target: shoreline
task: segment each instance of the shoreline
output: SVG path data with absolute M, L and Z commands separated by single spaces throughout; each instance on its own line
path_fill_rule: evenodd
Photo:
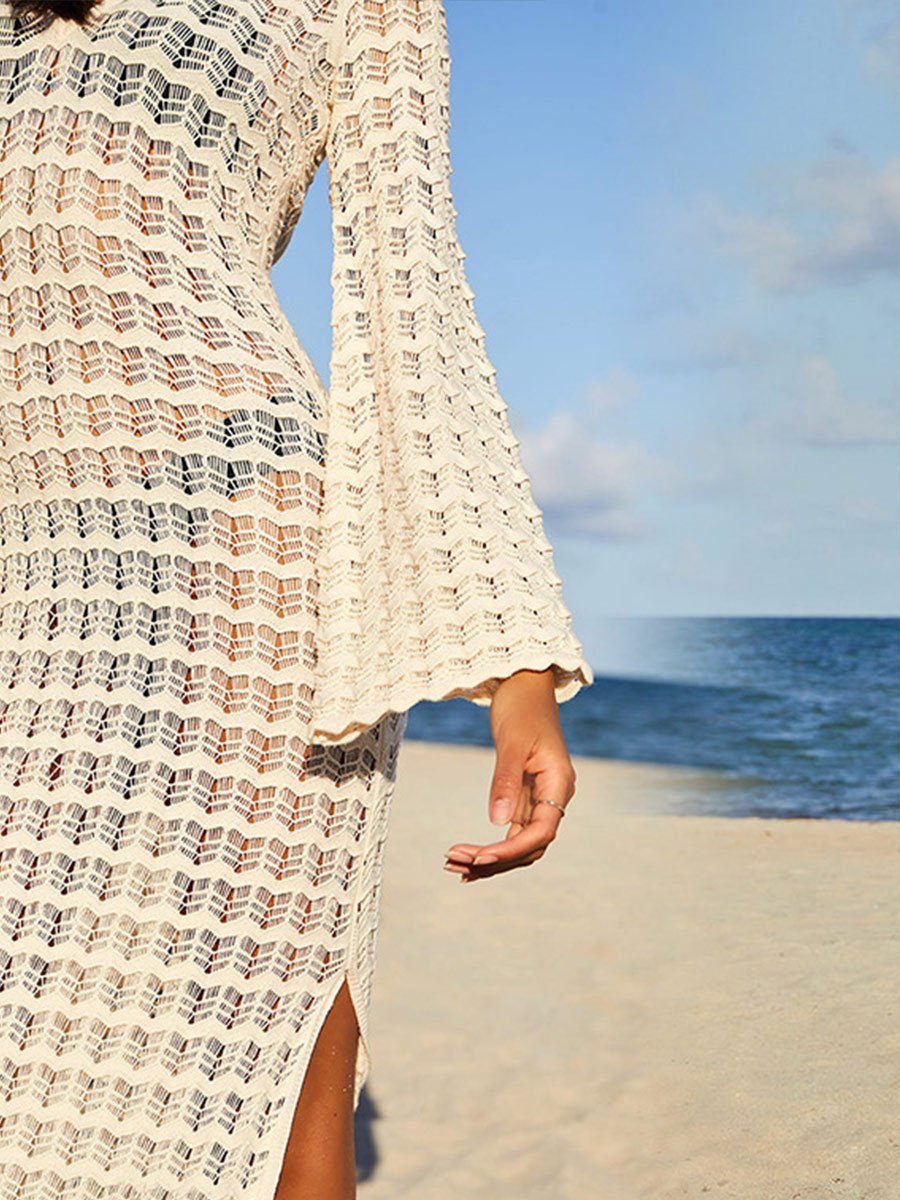
M 622 812 L 645 815 L 692 817 L 700 819 L 746 820 L 751 821 L 845 823 L 855 825 L 900 825 L 900 815 L 887 817 L 850 817 L 843 815 L 799 815 L 781 816 L 741 813 L 729 814 L 720 812 L 684 811 L 666 803 L 665 796 L 675 785 L 682 790 L 695 783 L 699 790 L 720 788 L 725 790 L 739 786 L 751 777 L 742 777 L 741 782 L 717 769 L 691 765 L 662 763 L 640 760 L 620 759 L 571 753 L 571 758 L 577 774 L 575 804 L 586 790 L 583 781 L 593 778 L 598 769 L 603 772 L 603 782 L 613 781 L 621 793 L 619 800 Z M 428 747 L 453 756 L 467 752 L 494 757 L 493 747 L 405 738 L 404 745 Z

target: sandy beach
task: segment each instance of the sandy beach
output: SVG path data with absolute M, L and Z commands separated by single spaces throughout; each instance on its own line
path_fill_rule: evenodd
M 453 842 L 495 840 L 486 812 L 493 750 L 406 742 L 403 746 L 386 858 L 377 972 L 370 1016 L 373 1067 L 356 1117 L 361 1200 L 556 1200 L 668 1200 L 676 1197 L 750 1200 L 897 1200 L 900 1195 L 900 823 L 743 819 L 665 814 L 667 788 L 715 788 L 720 782 L 706 773 L 575 757 L 577 792 L 557 840 L 539 864 L 466 886 L 441 866 Z

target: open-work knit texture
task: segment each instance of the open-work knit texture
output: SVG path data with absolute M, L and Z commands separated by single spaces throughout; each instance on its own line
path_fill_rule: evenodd
M 317 636 L 321 669 L 315 713 L 316 736 L 338 735 L 378 716 L 386 708 L 406 709 L 418 700 L 461 695 L 486 706 L 500 678 L 522 668 L 555 667 L 558 700 L 568 699 L 593 677 L 572 628 L 545 532 L 484 344 L 456 230 L 449 156 L 449 57 L 444 10 L 438 0 L 339 4 L 328 127 L 322 150 L 327 155 L 334 240 L 331 396 L 322 524 L 321 622 Z
M 486 705 L 499 680 L 520 668 L 554 667 L 561 700 L 590 680 L 473 310 L 449 192 L 447 42 L 440 0 L 101 0 L 87 27 L 39 16 L 15 19 L 0 0 L 0 1200 L 272 1200 L 314 1040 L 345 978 L 362 1028 L 354 1102 L 369 1072 L 368 1009 L 374 967 L 384 846 L 406 709 L 418 700 L 460 695 Z M 327 158 L 334 222 L 332 388 L 326 389 L 278 305 L 269 271 L 294 232 L 310 181 Z

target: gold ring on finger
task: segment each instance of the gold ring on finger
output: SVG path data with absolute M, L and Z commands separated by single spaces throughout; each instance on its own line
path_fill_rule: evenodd
M 544 803 L 549 804 L 558 809 L 564 817 L 566 811 L 565 807 L 557 802 L 550 799 L 541 798 L 534 800 L 533 804 Z

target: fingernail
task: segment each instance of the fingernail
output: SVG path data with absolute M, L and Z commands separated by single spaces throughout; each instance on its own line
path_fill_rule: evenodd
M 471 863 L 472 859 L 472 855 L 464 851 L 455 850 L 446 852 L 446 857 L 447 857 L 454 861 L 458 861 L 466 863 Z
M 499 855 L 478 855 L 473 860 L 475 865 L 490 864 L 499 861 Z
M 514 806 L 513 801 L 504 798 L 495 802 L 491 816 L 491 822 L 496 825 L 501 825 L 506 823 L 510 820 Z

